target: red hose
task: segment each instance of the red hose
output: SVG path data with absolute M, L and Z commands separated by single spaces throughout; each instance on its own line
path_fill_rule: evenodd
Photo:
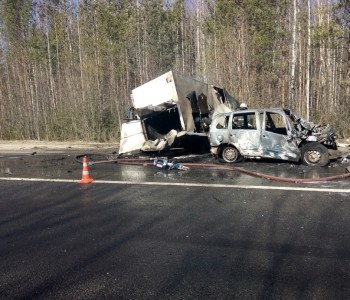
M 240 172 L 249 175 L 263 178 L 275 181 L 290 182 L 296 183 L 301 182 L 315 182 L 330 181 L 350 177 L 350 173 L 346 173 L 344 174 L 327 177 L 319 178 L 290 178 L 278 177 L 261 173 L 252 171 L 246 170 L 242 168 L 231 166 L 225 165 L 207 164 L 203 164 L 190 163 L 186 164 L 182 164 L 186 166 L 200 167 L 204 167 L 221 169 L 232 170 Z
M 288 182 L 299 183 L 316 182 L 320 182 L 337 180 L 346 178 L 350 177 L 350 173 L 347 173 L 328 177 L 318 178 L 290 178 L 278 177 L 270 175 L 252 171 L 247 170 L 242 168 L 229 165 L 208 164 L 194 163 L 182 163 L 183 166 L 190 167 L 197 167 L 206 168 L 221 169 L 237 171 L 251 176 L 263 178 L 275 181 Z M 143 165 L 147 166 L 154 165 L 150 160 L 142 159 L 118 159 L 110 162 L 115 162 L 120 164 L 139 165 Z

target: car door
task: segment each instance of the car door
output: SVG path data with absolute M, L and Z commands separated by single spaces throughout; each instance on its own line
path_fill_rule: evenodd
M 229 131 L 229 143 L 233 145 L 240 151 L 241 155 L 246 156 L 256 156 L 261 154 L 260 147 L 260 130 L 261 126 L 258 117 L 258 113 L 255 111 L 234 112 L 229 120 L 230 124 Z
M 270 158 L 286 160 L 294 161 L 298 161 L 300 158 L 300 152 L 298 148 L 295 140 L 291 134 L 291 129 L 288 121 L 283 111 L 279 110 L 267 110 L 262 112 L 263 116 L 261 116 L 263 120 L 262 132 L 261 139 L 261 146 L 263 153 L 263 157 Z
M 210 126 L 209 137 L 209 139 L 211 147 L 217 147 L 228 142 L 228 128 L 229 120 L 232 114 L 224 113 L 215 117 Z

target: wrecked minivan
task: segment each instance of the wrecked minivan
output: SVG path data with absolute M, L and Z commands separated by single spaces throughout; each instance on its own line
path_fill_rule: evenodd
M 292 161 L 295 162 L 302 161 L 303 164 L 314 166 L 325 166 L 329 163 L 330 159 L 337 155 L 337 151 L 336 136 L 331 126 L 327 125 L 316 125 L 299 117 L 288 109 L 251 109 L 220 114 L 215 118 L 210 126 L 209 137 L 211 153 L 218 157 L 220 161 L 228 163 L 238 162 L 243 158 L 265 158 Z

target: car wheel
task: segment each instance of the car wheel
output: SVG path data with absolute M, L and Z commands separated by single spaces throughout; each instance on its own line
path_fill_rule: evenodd
M 313 166 L 325 166 L 329 164 L 329 156 L 328 149 L 324 146 L 318 143 L 314 142 L 304 145 L 301 149 L 301 157 L 303 164 Z
M 221 161 L 228 163 L 233 163 L 237 162 L 241 160 L 241 156 L 239 152 L 235 147 L 231 146 L 228 146 L 224 147 L 221 153 Z

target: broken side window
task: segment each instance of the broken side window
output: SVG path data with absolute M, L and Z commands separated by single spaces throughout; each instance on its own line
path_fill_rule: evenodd
M 217 120 L 216 128 L 219 129 L 227 129 L 228 127 L 229 116 L 221 115 L 223 116 L 219 116 Z
M 246 113 L 236 114 L 233 116 L 232 123 L 232 129 L 257 129 L 255 113 L 253 112 L 251 113 Z
M 265 125 L 265 130 L 268 131 L 284 135 L 287 135 L 287 131 L 283 115 L 282 115 L 278 113 L 270 112 L 266 112 Z

